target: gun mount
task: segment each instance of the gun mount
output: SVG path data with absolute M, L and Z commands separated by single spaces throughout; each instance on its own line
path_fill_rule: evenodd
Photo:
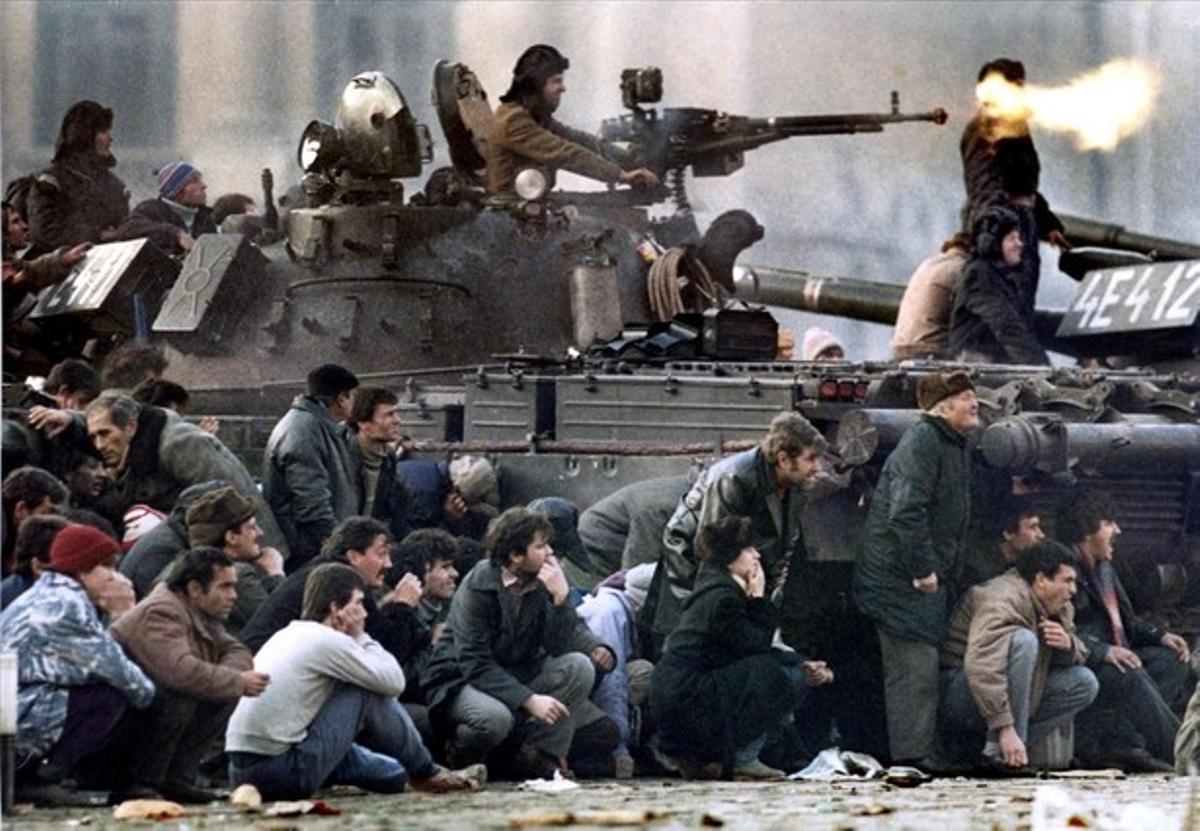
M 746 151 L 795 137 L 839 135 L 882 132 L 887 125 L 922 121 L 940 125 L 947 121 L 947 112 L 940 108 L 924 113 L 901 113 L 898 92 L 892 91 L 890 112 L 828 114 L 755 118 L 695 107 L 648 109 L 642 105 L 658 103 L 662 95 L 662 74 L 658 68 L 624 69 L 621 84 L 623 103 L 631 112 L 602 121 L 600 136 L 606 141 L 625 146 L 630 158 L 663 177 L 672 174 L 677 191 L 681 186 L 684 169 L 690 167 L 696 177 L 728 176 L 743 167 Z

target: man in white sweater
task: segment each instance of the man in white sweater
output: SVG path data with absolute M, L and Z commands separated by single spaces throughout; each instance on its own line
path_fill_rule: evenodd
M 395 658 L 365 632 L 364 582 L 357 572 L 343 564 L 327 564 L 314 569 L 305 585 L 302 618 L 274 634 L 255 656 L 255 670 L 269 674 L 273 681 L 264 696 L 242 699 L 229 720 L 225 745 L 230 757 L 230 779 L 233 784 L 253 783 L 267 800 L 305 798 L 325 784 L 349 784 L 377 793 L 400 793 L 410 779 L 416 789 L 439 793 L 476 787 L 480 771 L 454 773 L 436 765 L 408 714 L 396 701 L 405 688 L 405 676 Z

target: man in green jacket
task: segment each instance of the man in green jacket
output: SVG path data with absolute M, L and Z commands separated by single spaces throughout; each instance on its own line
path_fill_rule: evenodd
M 891 760 L 932 768 L 938 699 L 938 650 L 945 638 L 948 613 L 948 578 L 956 573 L 969 518 L 970 467 L 966 436 L 979 425 L 974 386 L 965 372 L 932 373 L 918 383 L 918 403 L 924 412 L 920 421 L 909 429 L 884 464 L 868 515 L 864 545 L 855 567 L 855 597 L 861 611 L 876 624 L 882 655 Z
M 614 152 L 612 147 L 601 142 L 595 137 L 561 124 L 552 117 L 566 90 L 564 75 L 570 62 L 552 46 L 537 44 L 526 50 L 516 64 L 510 89 L 501 98 L 501 104 L 494 116 L 486 151 L 488 192 L 493 195 L 512 194 L 518 171 L 529 166 L 539 166 L 547 170 L 549 186 L 553 188 L 555 168 L 562 168 L 577 174 L 611 184 L 638 184 L 655 188 L 659 183 L 659 177 L 645 167 L 627 171 L 608 157 Z

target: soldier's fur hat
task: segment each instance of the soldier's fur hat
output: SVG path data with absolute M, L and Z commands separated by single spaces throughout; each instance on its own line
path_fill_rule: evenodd
M 569 68 L 569 60 L 551 45 L 537 44 L 530 47 L 520 56 L 513 70 L 513 79 L 509 89 L 499 100 L 506 103 L 516 101 L 530 94 L 538 94 L 547 80 L 554 75 L 564 72 Z

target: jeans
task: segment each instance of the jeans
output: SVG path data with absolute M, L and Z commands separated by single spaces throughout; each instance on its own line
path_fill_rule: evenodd
M 1011 636 L 1006 673 L 1009 703 L 1015 730 L 1027 747 L 1035 744 L 1086 707 L 1096 698 L 1099 686 L 1093 672 L 1082 666 L 1049 669 L 1036 713 L 1031 714 L 1032 683 L 1040 646 L 1037 635 L 1030 630 L 1019 629 Z M 975 732 L 988 731 L 983 755 L 993 758 L 1000 758 L 998 730 L 988 729 L 976 705 L 964 669 L 957 667 L 943 672 L 943 714 L 950 727 Z
M 304 799 L 325 784 L 348 784 L 376 793 L 398 793 L 403 791 L 409 774 L 418 779 L 426 779 L 438 771 L 409 715 L 396 700 L 348 684 L 338 684 L 309 727 L 305 739 L 277 756 L 240 752 L 230 752 L 230 780 L 233 785 L 254 784 L 266 800 Z

